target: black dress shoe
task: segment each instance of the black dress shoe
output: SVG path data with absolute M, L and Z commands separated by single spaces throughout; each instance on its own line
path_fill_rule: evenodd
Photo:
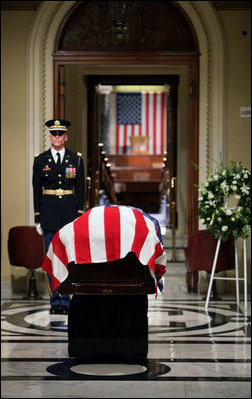
M 67 315 L 69 310 L 69 306 L 62 306 L 62 314 L 63 314 Z
M 49 313 L 52 314 L 62 314 L 62 307 L 57 305 L 52 305 L 54 306 L 51 306 Z

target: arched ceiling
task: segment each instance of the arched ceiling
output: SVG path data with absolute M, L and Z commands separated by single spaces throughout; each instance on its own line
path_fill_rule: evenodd
M 113 35 L 111 31 L 111 19 L 106 15 L 101 7 L 102 1 L 82 1 L 75 4 L 69 12 L 61 25 L 58 36 L 56 40 L 55 52 L 60 51 L 78 51 L 101 50 L 151 50 L 157 50 L 177 52 L 197 52 L 198 46 L 192 25 L 182 10 L 176 2 L 166 1 L 138 1 L 138 6 L 128 21 L 126 25 L 128 29 L 124 40 L 118 41 Z

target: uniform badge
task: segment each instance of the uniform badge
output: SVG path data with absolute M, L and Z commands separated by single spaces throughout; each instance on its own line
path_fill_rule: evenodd
M 46 164 L 45 168 L 43 168 L 44 171 L 48 171 L 52 169 L 47 165 Z
M 65 177 L 68 178 L 75 178 L 76 176 L 76 168 L 71 165 L 68 166 L 70 167 L 66 167 Z

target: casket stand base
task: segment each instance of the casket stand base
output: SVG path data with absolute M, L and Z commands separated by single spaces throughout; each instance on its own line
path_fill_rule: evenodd
M 127 358 L 146 358 L 148 351 L 148 294 L 156 293 L 156 284 L 150 272 L 150 268 L 141 264 L 135 254 L 131 252 L 125 258 L 111 262 L 87 264 L 82 265 L 72 262 L 68 265 L 69 274 L 66 280 L 59 286 L 58 291 L 72 295 L 68 317 L 68 352 L 70 357 L 89 358 L 93 356 L 123 356 Z

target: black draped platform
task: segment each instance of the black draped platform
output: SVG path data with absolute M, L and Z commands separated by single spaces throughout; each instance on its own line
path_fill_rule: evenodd
M 149 267 L 141 264 L 134 253 L 129 253 L 125 258 L 112 262 L 79 265 L 81 264 L 69 263 L 69 274 L 66 280 L 59 286 L 58 291 L 62 293 L 72 294 L 68 318 L 68 351 L 70 357 L 77 357 L 88 358 L 94 355 L 103 356 L 123 355 L 128 358 L 143 358 L 147 356 L 148 350 L 148 294 L 156 292 L 155 282 L 150 273 Z

